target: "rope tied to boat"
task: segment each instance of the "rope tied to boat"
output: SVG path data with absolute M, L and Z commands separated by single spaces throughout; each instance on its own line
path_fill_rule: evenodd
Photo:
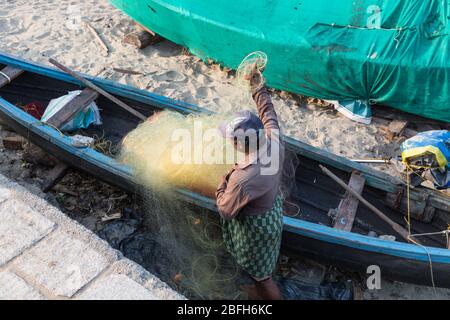
M 0 70 L 0 75 L 1 75 L 7 79 L 9 84 L 10 83 L 12 82 L 11 76 L 10 78 L 6 73 L 5 73 L 1 71 Z

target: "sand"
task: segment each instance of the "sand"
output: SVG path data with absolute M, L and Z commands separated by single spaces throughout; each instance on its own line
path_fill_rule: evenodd
M 88 74 L 105 78 L 197 105 L 218 112 L 255 108 L 249 92 L 236 84 L 233 77 L 216 65 L 209 66 L 179 46 L 167 41 L 139 50 L 129 45 L 122 44 L 123 37 L 137 28 L 130 18 L 116 9 L 105 0 L 31 0 L 5 0 L 0 3 L 0 50 L 15 55 L 46 64 L 49 56 L 77 70 Z M 285 134 L 336 154 L 352 158 L 375 158 L 395 156 L 398 152 L 398 145 L 390 143 L 379 130 L 377 124 L 367 125 L 359 124 L 329 110 L 300 103 L 289 94 L 282 92 L 275 92 L 272 97 Z M 98 33 L 107 45 L 110 53 L 106 56 L 84 24 L 84 20 L 88 22 Z M 143 75 L 129 75 L 114 71 L 114 67 L 141 72 Z M 394 172 L 383 165 L 376 165 L 378 169 Z

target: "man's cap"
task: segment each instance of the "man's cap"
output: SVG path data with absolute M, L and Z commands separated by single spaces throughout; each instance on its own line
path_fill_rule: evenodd
M 248 130 L 254 130 L 258 133 L 264 129 L 263 123 L 257 115 L 250 111 L 244 110 L 235 113 L 231 119 L 223 122 L 219 125 L 219 129 L 223 137 L 229 138 L 233 138 L 239 136 L 243 134 Z

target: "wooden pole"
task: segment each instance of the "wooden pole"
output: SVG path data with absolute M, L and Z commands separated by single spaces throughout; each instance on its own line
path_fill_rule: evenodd
M 120 100 L 99 87 L 94 84 L 75 72 L 53 59 L 50 57 L 49 62 L 78 80 L 86 86 L 96 91 L 107 98 L 121 107 L 132 114 L 144 121 L 148 118 L 144 116 L 144 115 L 137 111 L 132 108 Z
M 319 165 L 320 169 L 327 175 L 347 191 L 355 197 L 388 224 L 407 241 L 410 241 L 409 234 L 406 229 L 401 226 L 389 218 L 383 213 L 350 187 L 343 181 L 329 170 L 323 166 Z M 419 241 L 414 240 L 417 242 Z
M 85 26 L 91 33 L 94 37 L 97 42 L 102 48 L 105 54 L 108 55 L 109 53 L 109 48 L 101 38 L 95 29 L 91 26 L 89 22 L 84 22 Z

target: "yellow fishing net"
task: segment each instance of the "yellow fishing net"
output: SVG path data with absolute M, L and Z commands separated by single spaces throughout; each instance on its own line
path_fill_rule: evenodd
M 213 198 L 221 178 L 242 155 L 236 152 L 232 144 L 221 136 L 217 126 L 228 116 L 224 115 L 191 115 L 187 116 L 168 111 L 162 111 L 141 124 L 124 138 L 119 159 L 132 168 L 137 179 L 145 187 L 140 190 L 144 204 L 146 227 L 172 262 L 167 268 L 171 274 L 168 282 L 174 285 L 178 291 L 190 298 L 215 299 L 234 299 L 241 296 L 235 282 L 238 276 L 238 269 L 233 260 L 224 254 L 221 228 L 218 215 L 197 207 L 192 207 L 179 200 L 171 187 L 185 188 Z
M 239 158 L 240 154 L 236 152 L 231 144 L 221 137 L 218 126 L 226 117 L 215 115 L 195 115 L 185 116 L 174 112 L 164 111 L 157 114 L 128 134 L 124 140 L 121 155 L 122 161 L 132 167 L 136 176 L 142 184 L 153 188 L 164 188 L 168 185 L 173 187 L 184 188 L 208 196 L 213 197 L 221 178 Z

